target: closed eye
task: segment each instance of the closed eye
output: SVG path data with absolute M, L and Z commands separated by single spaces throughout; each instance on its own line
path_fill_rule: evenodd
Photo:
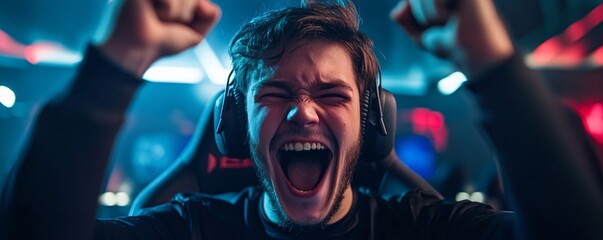
M 262 100 L 267 100 L 274 99 L 272 100 L 281 99 L 286 99 L 290 98 L 290 96 L 289 94 L 281 93 L 264 93 L 266 94 L 262 94 L 259 98 Z
M 331 93 L 327 94 L 323 94 L 317 97 L 322 98 L 339 98 L 345 100 L 350 99 L 350 97 L 346 95 L 334 93 Z
M 322 94 L 316 97 L 318 101 L 325 102 L 331 104 L 339 104 L 346 103 L 351 101 L 351 97 L 347 95 L 343 94 L 335 93 L 328 93 L 326 94 Z
M 269 80 L 265 81 L 262 81 L 257 84 L 253 86 L 254 92 L 256 92 L 256 99 L 259 101 L 270 101 L 287 99 L 291 98 L 291 86 L 285 82 L 273 80 Z

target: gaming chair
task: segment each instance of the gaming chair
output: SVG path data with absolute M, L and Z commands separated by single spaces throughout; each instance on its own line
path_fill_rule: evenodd
M 259 185 L 251 159 L 247 158 L 232 158 L 224 156 L 218 149 L 215 138 L 214 109 L 210 103 L 205 109 L 200 118 L 194 135 L 180 157 L 158 177 L 147 186 L 136 198 L 131 206 L 130 215 L 137 215 L 141 209 L 168 202 L 176 194 L 180 192 L 200 192 L 212 194 L 231 192 L 237 192 L 246 187 L 250 186 Z M 356 188 L 366 188 L 386 198 L 392 195 L 402 194 L 410 190 L 421 189 L 438 193 L 431 185 L 401 162 L 393 149 L 393 134 L 395 134 L 396 112 L 396 104 L 393 94 L 381 89 L 381 102 L 384 120 L 391 143 L 384 144 L 386 153 L 383 157 L 372 162 L 360 161 L 353 177 L 352 186 Z M 213 98 L 211 103 L 221 102 L 222 91 Z

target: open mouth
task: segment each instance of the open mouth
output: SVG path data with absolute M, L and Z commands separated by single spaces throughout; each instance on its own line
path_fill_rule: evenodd
M 321 143 L 297 142 L 285 144 L 280 150 L 278 155 L 280 166 L 284 174 L 290 183 L 292 187 L 301 192 L 309 192 L 315 189 L 319 184 L 324 176 L 332 157 L 331 151 L 322 144 Z

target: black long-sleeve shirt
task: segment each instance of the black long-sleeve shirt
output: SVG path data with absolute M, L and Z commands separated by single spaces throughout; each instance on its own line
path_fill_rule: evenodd
M 9 216 L 11 236 L 18 239 L 91 239 L 94 235 L 101 238 L 109 235 L 121 239 L 190 239 L 206 234 L 202 239 L 212 239 L 214 233 L 234 234 L 247 239 L 262 238 L 272 234 L 282 237 L 283 232 L 262 219 L 262 211 L 258 206 L 261 190 L 248 189 L 231 198 L 193 194 L 179 196 L 169 204 L 147 210 L 142 216 L 108 220 L 93 221 L 98 192 L 115 137 L 124 119 L 125 112 L 141 81 L 113 65 L 94 49 L 90 49 L 73 86 L 67 97 L 45 107 L 38 119 L 15 180 Z M 552 97 L 538 77 L 525 67 L 518 56 L 471 82 L 470 88 L 476 95 L 484 114 L 484 125 L 498 151 L 506 185 L 515 198 L 519 216 L 495 212 L 480 204 L 464 202 L 447 204 L 437 201 L 428 193 L 415 192 L 387 201 L 365 193 L 356 192 L 353 210 L 341 221 L 330 227 L 351 230 L 343 234 L 380 239 L 386 234 L 401 233 L 402 237 L 429 238 L 451 238 L 462 235 L 461 239 L 472 238 L 509 237 L 511 218 L 519 218 L 521 225 L 540 238 L 603 239 L 603 231 L 599 226 L 603 217 L 602 194 L 585 162 L 588 157 L 573 128 L 568 128 Z M 350 218 L 359 221 L 350 225 Z
M 98 220 L 96 235 L 97 239 L 310 239 L 314 240 L 319 239 L 512 239 L 513 214 L 508 212 L 498 212 L 483 204 L 467 201 L 448 203 L 441 201 L 436 195 L 425 192 L 417 191 L 385 200 L 366 191 L 355 191 L 353 204 L 349 212 L 339 221 L 315 232 L 303 233 L 283 229 L 268 220 L 261 206 L 263 191 L 259 188 L 250 187 L 238 193 L 230 193 L 218 195 L 209 195 L 198 193 L 179 194 L 170 203 L 147 209 L 142 212 L 140 216 Z

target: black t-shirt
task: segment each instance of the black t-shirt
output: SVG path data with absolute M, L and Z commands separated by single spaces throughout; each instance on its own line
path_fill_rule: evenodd
M 97 220 L 96 239 L 310 239 L 314 240 L 322 239 L 512 239 L 513 213 L 493 211 L 488 205 L 467 201 L 449 203 L 439 200 L 435 195 L 421 191 L 415 191 L 385 200 L 365 190 L 354 191 L 354 200 L 351 210 L 339 221 L 315 232 L 309 233 L 301 233 L 284 229 L 268 221 L 260 205 L 263 191 L 259 188 L 248 187 L 240 192 L 217 195 L 210 195 L 198 193 L 186 193 L 177 195 L 170 203 L 147 209 L 140 216 L 101 220 Z

